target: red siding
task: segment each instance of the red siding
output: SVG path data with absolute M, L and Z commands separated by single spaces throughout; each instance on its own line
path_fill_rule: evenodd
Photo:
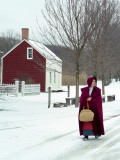
M 33 60 L 28 59 L 27 58 L 27 47 L 32 47 L 25 41 L 23 41 L 23 42 L 7 55 L 3 58 L 3 83 L 14 83 L 15 79 L 24 80 L 28 83 L 30 82 L 35 84 L 40 83 L 41 85 L 41 92 L 44 92 L 45 90 L 45 69 L 39 65 L 37 64 L 38 63 L 43 64 L 46 66 L 46 59 L 41 55 L 34 49 L 33 50 Z M 34 60 L 37 59 L 37 62 L 37 63 L 35 61 Z

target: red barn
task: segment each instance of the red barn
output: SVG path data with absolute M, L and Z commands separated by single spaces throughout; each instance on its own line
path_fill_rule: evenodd
M 5 54 L 1 59 L 1 83 L 8 84 L 14 83 L 16 81 L 14 80 L 25 81 L 25 83 L 41 84 L 41 92 L 44 92 L 48 90 L 48 86 L 52 88 L 52 90 L 57 90 L 61 89 L 62 83 L 62 60 L 59 58 L 51 51 L 44 45 L 38 42 L 33 41 L 29 39 L 29 29 L 25 28 L 23 29 L 22 30 L 22 41 Z

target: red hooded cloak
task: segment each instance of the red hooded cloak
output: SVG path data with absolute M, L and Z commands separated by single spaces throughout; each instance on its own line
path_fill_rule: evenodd
M 102 101 L 101 93 L 101 89 L 99 89 L 99 88 L 95 86 L 93 90 L 91 95 L 92 99 L 91 100 L 89 103 L 90 104 L 90 108 L 94 113 L 94 120 L 92 122 L 93 127 L 95 135 L 99 134 L 103 135 L 105 134 L 104 130 L 103 119 Z M 83 131 L 82 126 L 83 126 L 83 122 L 80 121 L 79 118 L 80 111 L 84 108 L 82 107 L 85 106 L 87 102 L 87 100 L 89 93 L 89 87 L 91 86 L 93 79 L 96 79 L 97 82 L 97 80 L 96 77 L 90 77 L 89 79 L 88 77 L 87 84 L 88 82 L 88 87 L 85 87 L 81 89 L 81 93 L 82 91 L 81 95 L 79 109 L 78 119 L 79 127 L 79 131 L 80 135 L 83 135 Z

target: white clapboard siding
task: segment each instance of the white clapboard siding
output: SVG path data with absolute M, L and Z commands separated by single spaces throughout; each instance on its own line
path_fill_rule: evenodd
M 48 92 L 48 87 L 51 87 L 51 90 L 61 90 L 62 88 L 62 63 L 58 63 L 55 61 L 56 62 L 52 61 L 52 63 L 50 60 L 46 59 L 46 83 L 45 87 L 46 85 L 45 91 Z M 50 82 L 50 78 L 51 76 L 51 80 Z M 55 77 L 54 75 L 55 73 Z

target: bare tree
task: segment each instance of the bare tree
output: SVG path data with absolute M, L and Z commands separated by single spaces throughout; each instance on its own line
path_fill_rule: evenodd
M 8 51 L 18 43 L 20 42 L 20 38 L 19 34 L 15 33 L 14 30 L 10 29 L 11 30 L 7 30 L 5 33 L 1 33 L 0 36 L 0 50 L 4 52 L 5 53 Z
M 88 41 L 88 45 L 87 49 L 91 54 L 87 55 L 90 57 L 91 55 L 92 59 L 92 64 L 90 64 L 91 68 L 90 70 L 92 71 L 94 75 L 99 77 L 102 81 L 102 94 L 105 94 L 105 88 L 104 86 L 106 77 L 110 77 L 111 75 L 111 67 L 113 64 L 112 55 L 113 57 L 113 49 L 116 43 L 116 41 L 118 38 L 118 36 L 115 36 L 117 29 L 120 24 L 118 10 L 118 2 L 117 4 L 115 0 L 102 0 L 100 1 L 101 5 L 101 21 L 98 28 L 96 30 L 92 36 L 92 38 Z M 108 75 L 109 73 L 109 76 Z
M 48 42 L 54 45 L 59 45 L 64 46 L 72 50 L 73 57 L 73 61 L 75 61 L 76 69 L 76 101 L 75 106 L 78 107 L 79 103 L 79 98 L 78 100 L 79 94 L 79 82 L 80 62 L 80 56 L 82 55 L 83 51 L 86 46 L 88 40 L 92 35 L 99 25 L 100 19 L 101 21 L 101 16 L 99 13 L 99 11 L 101 7 L 99 1 L 86 0 L 82 1 L 78 0 L 46 0 L 45 6 L 45 10 L 43 13 L 45 19 L 48 25 L 42 29 L 38 21 L 39 32 L 40 31 L 47 42 Z

